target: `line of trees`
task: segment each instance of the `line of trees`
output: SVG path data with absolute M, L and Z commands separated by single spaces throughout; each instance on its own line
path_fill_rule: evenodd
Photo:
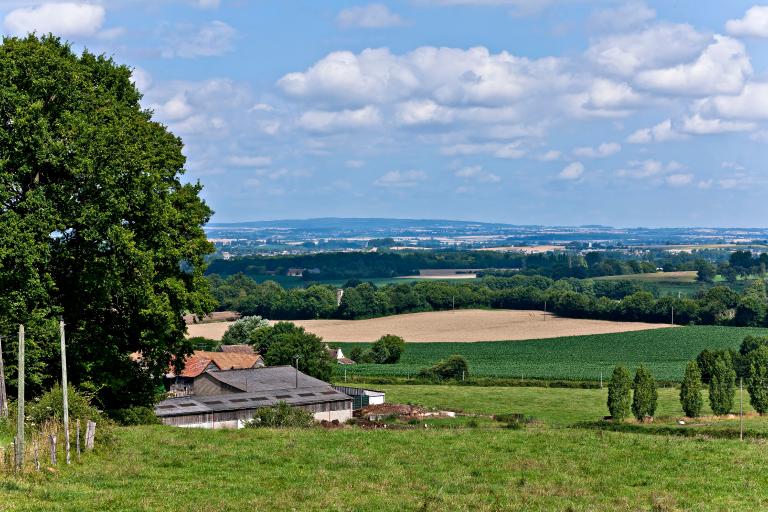
M 328 285 L 311 285 L 306 288 L 286 289 L 274 282 L 257 283 L 242 273 L 231 277 L 210 276 L 211 289 L 223 310 L 234 310 L 246 315 L 257 315 L 274 319 L 304 319 L 327 318 L 356 319 L 377 317 L 394 314 L 467 308 L 487 308 L 537 310 L 546 309 L 561 316 L 626 321 L 671 322 L 673 309 L 675 324 L 695 324 L 749 326 L 765 326 L 767 322 L 768 303 L 765 283 L 757 280 L 740 294 L 726 286 L 714 286 L 690 298 L 658 297 L 642 289 L 636 282 L 581 279 L 570 278 L 557 280 L 542 276 L 487 277 L 469 282 L 424 281 L 377 287 L 370 283 L 352 281 L 345 284 L 342 300 L 337 304 L 336 288 Z

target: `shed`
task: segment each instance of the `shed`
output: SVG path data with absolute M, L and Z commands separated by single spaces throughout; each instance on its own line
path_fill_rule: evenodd
M 333 386 L 336 390 L 352 397 L 354 410 L 360 409 L 369 405 L 380 405 L 385 403 L 385 392 L 376 390 L 343 386 Z

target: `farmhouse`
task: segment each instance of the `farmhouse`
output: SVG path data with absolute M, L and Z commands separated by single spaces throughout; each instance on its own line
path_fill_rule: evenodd
M 352 398 L 344 393 L 333 388 L 327 383 L 309 376 L 289 366 L 276 366 L 222 371 L 204 371 L 193 379 L 191 395 L 166 399 L 155 406 L 155 412 L 164 424 L 185 427 L 210 428 L 241 428 L 244 422 L 252 418 L 257 408 L 284 403 L 311 412 L 317 421 L 323 420 L 344 422 L 352 417 Z
M 330 358 L 334 360 L 339 364 L 343 365 L 347 365 L 356 364 L 354 361 L 344 356 L 343 352 L 342 352 L 341 348 L 334 348 L 326 347 L 326 350 Z
M 262 356 L 249 352 L 229 350 L 225 352 L 195 351 L 185 359 L 184 369 L 177 375 L 172 371 L 166 374 L 167 387 L 173 395 L 182 396 L 194 393 L 195 381 L 205 373 L 211 373 L 229 370 L 246 369 L 264 367 Z

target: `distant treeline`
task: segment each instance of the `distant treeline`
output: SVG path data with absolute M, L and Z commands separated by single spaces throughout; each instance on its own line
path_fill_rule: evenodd
M 655 253 L 646 260 L 626 253 L 589 252 L 583 255 L 572 253 L 549 253 L 528 255 L 490 251 L 426 251 L 422 252 L 334 252 L 305 255 L 273 256 L 251 256 L 212 261 L 207 273 L 228 276 L 240 273 L 253 277 L 269 274 L 284 275 L 289 268 L 308 269 L 313 270 L 304 274 L 304 279 L 310 281 L 329 279 L 360 279 L 383 278 L 418 274 L 419 269 L 516 269 L 524 275 L 541 275 L 557 279 L 570 277 L 583 278 L 653 272 L 659 267 L 668 271 L 679 270 L 697 270 L 696 263 L 699 257 L 688 253 L 673 255 L 665 253 Z
M 566 278 L 557 280 L 542 276 L 487 277 L 469 282 L 423 281 L 378 287 L 370 283 L 351 281 L 345 285 L 341 303 L 337 307 L 336 288 L 328 285 L 318 285 L 286 290 L 276 283 L 269 281 L 259 284 L 241 273 L 227 278 L 215 275 L 209 277 L 214 295 L 219 301 L 221 310 L 234 310 L 246 315 L 259 315 L 272 319 L 302 319 L 325 318 L 358 319 L 404 313 L 445 310 L 455 308 L 546 309 L 561 316 L 626 321 L 670 322 L 673 308 L 675 324 L 707 324 L 749 326 L 766 326 L 766 291 L 764 281 L 757 281 L 740 294 L 725 286 L 715 286 L 691 298 L 656 297 L 633 282 Z

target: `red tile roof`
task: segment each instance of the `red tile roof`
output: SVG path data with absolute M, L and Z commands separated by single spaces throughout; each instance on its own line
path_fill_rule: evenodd
M 194 353 L 186 358 L 184 369 L 179 376 L 194 378 L 201 374 L 208 368 L 211 363 L 215 364 L 219 370 L 242 369 L 252 368 L 258 364 L 262 359 L 260 355 L 231 352 L 222 352 L 194 351 Z

